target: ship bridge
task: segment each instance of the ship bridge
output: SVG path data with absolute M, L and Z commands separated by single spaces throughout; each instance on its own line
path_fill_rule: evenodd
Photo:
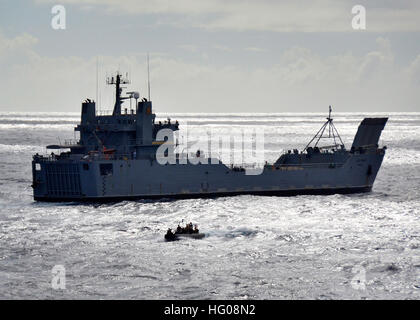
M 98 155 L 107 154 L 107 158 L 111 158 L 124 156 L 133 159 L 152 157 L 155 153 L 157 147 L 164 141 L 156 141 L 157 132 L 162 129 L 170 129 L 174 131 L 179 130 L 179 125 L 178 121 L 172 122 L 169 118 L 165 121 L 155 122 L 156 115 L 153 113 L 152 102 L 143 97 L 139 102 L 140 94 L 134 91 L 126 93 L 126 96 L 122 96 L 123 90 L 122 84 L 130 84 L 128 77 L 123 77 L 120 73 L 107 79 L 107 84 L 115 86 L 115 103 L 112 113 L 108 114 L 99 113 L 96 109 L 96 102 L 87 98 L 82 104 L 81 121 L 74 130 L 80 132 L 80 140 L 74 143 L 46 146 L 50 149 L 70 149 L 70 154 L 86 155 L 95 153 Z M 130 104 L 130 108 L 123 108 L 123 104 L 127 99 Z M 135 108 L 131 107 L 134 99 L 135 103 Z

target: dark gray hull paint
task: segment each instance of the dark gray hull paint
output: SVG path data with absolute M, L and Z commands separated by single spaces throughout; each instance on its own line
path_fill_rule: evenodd
M 167 199 L 210 198 L 227 196 L 248 195 L 281 196 L 342 194 L 367 192 L 371 190 L 384 156 L 384 149 L 376 149 L 375 151 L 362 154 L 349 154 L 346 163 L 331 165 L 327 164 L 318 165 L 267 166 L 261 175 L 247 175 L 243 172 L 234 171 L 223 164 L 211 165 L 194 165 L 190 164 L 160 165 L 155 161 L 137 160 L 116 160 L 87 162 L 82 160 L 65 163 L 61 163 L 59 168 L 55 162 L 40 162 L 41 170 L 35 171 L 35 180 L 39 181 L 34 190 L 34 199 L 38 201 L 61 202 L 66 201 L 109 202 L 125 200 L 146 199 Z M 101 175 L 99 167 L 104 163 L 112 163 L 114 170 L 112 175 Z M 89 170 L 84 169 L 84 164 L 89 164 Z
M 345 194 L 350 194 L 371 192 L 373 186 L 364 186 L 360 187 L 337 188 L 319 189 L 304 189 L 268 191 L 254 191 L 206 193 L 188 194 L 149 195 L 129 196 L 101 197 L 81 198 L 75 198 L 65 197 L 61 198 L 41 197 L 35 197 L 35 201 L 52 202 L 82 202 L 97 203 L 118 202 L 128 200 L 163 200 L 167 199 L 171 200 L 182 199 L 213 198 L 246 195 L 269 196 L 281 196 L 285 197 L 303 195 L 322 195 Z

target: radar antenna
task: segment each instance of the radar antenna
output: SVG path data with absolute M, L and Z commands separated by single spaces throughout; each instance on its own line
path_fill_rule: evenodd
M 333 118 L 331 118 L 332 107 L 330 105 L 329 107 L 329 114 L 327 118 L 326 117 L 327 120 L 320 129 L 306 146 L 303 151 L 303 152 L 307 150 L 310 146 L 312 142 L 316 140 L 315 145 L 314 143 L 314 148 L 318 146 L 318 144 L 321 139 L 333 139 L 334 143 L 333 145 L 320 147 L 320 149 L 326 149 L 337 148 L 341 145 L 337 143 L 337 138 L 340 142 L 342 147 L 344 148 L 344 144 L 338 132 L 338 131 L 333 123 Z M 328 136 L 325 131 L 328 126 Z
M 147 65 L 148 81 L 148 101 L 152 101 L 150 99 L 150 77 L 149 62 L 149 53 L 147 53 Z

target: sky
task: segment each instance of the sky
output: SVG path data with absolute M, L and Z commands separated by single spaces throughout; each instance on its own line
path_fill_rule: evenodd
M 60 0 L 0 0 L 0 111 L 60 111 L 79 112 L 84 98 L 98 99 L 100 110 L 112 110 L 114 95 L 113 88 L 106 85 L 105 78 L 118 70 L 124 74 L 128 71 L 131 83 L 126 89 L 138 91 L 147 98 L 147 53 L 150 58 L 151 99 L 156 112 L 221 112 L 226 113 L 249 112 L 327 112 L 329 104 L 338 112 L 420 112 L 420 1 L 363 0 L 314 0 L 310 1 L 238 0 Z M 354 5 L 362 5 L 366 11 L 366 28 L 358 31 L 352 27 Z M 65 7 L 65 29 L 53 29 L 52 21 L 56 15 L 51 10 L 57 4 Z

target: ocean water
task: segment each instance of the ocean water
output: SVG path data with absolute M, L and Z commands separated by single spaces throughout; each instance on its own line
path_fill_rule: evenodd
M 31 158 L 34 153 L 45 153 L 45 146 L 74 137 L 73 129 L 81 116 L 77 113 L 1 113 L 0 120 L 0 299 L 302 299 L 420 299 L 420 113 L 363 114 L 359 113 L 335 113 L 335 125 L 349 148 L 359 123 L 366 116 L 390 116 L 379 144 L 389 147 L 371 193 L 348 195 L 279 197 L 242 196 L 221 198 L 168 201 L 128 201 L 111 204 L 37 203 L 32 200 L 31 177 Z M 227 134 L 235 129 L 252 128 L 265 131 L 266 160 L 273 161 L 285 149 L 303 149 L 325 120 L 325 114 L 297 114 L 158 114 L 159 119 L 170 118 L 180 120 L 181 130 L 186 123 L 192 139 L 201 140 L 210 129 Z M 185 240 L 169 243 L 163 242 L 163 235 L 168 227 L 175 227 L 181 219 L 199 224 L 200 230 L 209 236 L 201 240 Z M 52 289 L 52 269 L 57 264 L 65 267 L 65 290 Z

